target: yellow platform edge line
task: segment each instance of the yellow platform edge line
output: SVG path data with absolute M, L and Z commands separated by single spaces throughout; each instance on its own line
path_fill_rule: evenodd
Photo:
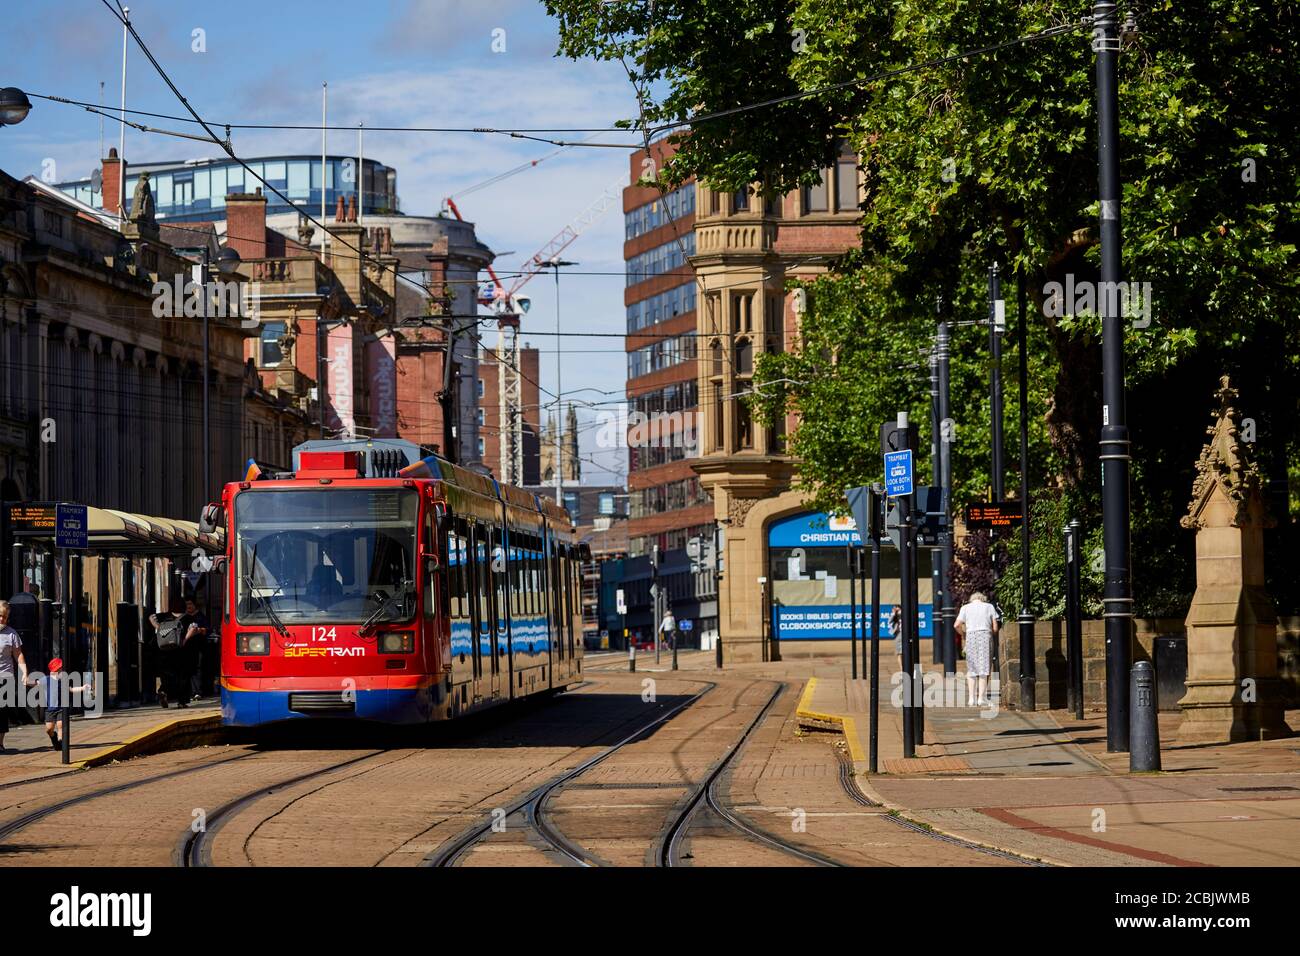
M 136 755 L 149 744 L 164 741 L 182 731 L 216 729 L 220 727 L 220 713 L 199 715 L 189 715 L 168 720 L 158 724 L 117 744 L 89 756 L 82 760 L 73 762 L 75 766 L 83 769 L 98 766 L 116 760 Z
M 808 678 L 796 712 L 796 719 L 829 724 L 839 727 L 844 734 L 852 760 L 857 762 L 866 760 L 857 732 L 855 720 L 851 717 L 824 713 L 812 710 L 811 706 L 818 678 Z
M 865 761 L 867 756 L 863 753 L 854 718 L 845 716 L 842 720 L 843 731 L 849 750 L 851 759 L 855 762 Z

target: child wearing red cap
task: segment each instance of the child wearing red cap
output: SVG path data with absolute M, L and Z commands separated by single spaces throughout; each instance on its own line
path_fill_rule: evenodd
M 83 693 L 91 690 L 91 684 L 87 683 L 80 686 L 63 688 L 58 675 L 62 672 L 63 662 L 60 657 L 49 660 L 45 691 L 45 728 L 53 749 L 57 751 L 61 750 L 62 717 L 64 706 L 70 704 L 70 695 L 74 693 Z M 69 697 L 64 697 L 65 692 Z

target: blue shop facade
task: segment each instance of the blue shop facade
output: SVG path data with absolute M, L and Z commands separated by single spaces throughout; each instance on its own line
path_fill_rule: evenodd
M 822 512 L 804 512 L 772 521 L 767 528 L 769 623 L 779 641 L 849 641 L 855 625 L 859 639 L 871 627 L 870 588 L 870 553 L 851 516 L 832 516 Z M 881 637 L 888 638 L 888 619 L 899 598 L 899 553 L 888 541 L 881 549 L 881 598 L 878 610 Z M 919 626 L 921 637 L 933 636 L 931 551 L 921 548 L 918 555 Z M 850 579 L 850 547 L 861 551 L 861 571 L 856 583 Z

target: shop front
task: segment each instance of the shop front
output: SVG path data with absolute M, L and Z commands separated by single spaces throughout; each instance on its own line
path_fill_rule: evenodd
M 844 651 L 855 629 L 859 639 L 870 629 L 870 556 L 851 516 L 836 517 L 820 512 L 805 512 L 770 522 L 767 532 L 769 594 L 765 595 L 770 632 L 786 654 L 797 647 L 839 653 L 839 645 L 801 644 L 797 642 L 844 642 Z M 888 619 L 899 599 L 899 552 L 887 541 L 880 555 L 880 635 L 888 637 Z M 919 627 L 922 638 L 933 635 L 932 605 L 931 552 L 921 548 L 918 558 Z M 855 585 L 850 578 L 850 548 L 861 551 L 861 574 Z

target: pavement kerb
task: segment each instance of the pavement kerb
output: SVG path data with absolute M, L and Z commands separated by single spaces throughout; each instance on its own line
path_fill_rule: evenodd
M 915 819 L 907 815 L 911 810 L 887 800 L 866 781 L 867 775 L 858 772 L 865 761 L 857 735 L 854 718 L 842 715 L 823 713 L 810 709 L 818 678 L 808 678 L 795 715 L 798 723 L 809 725 L 817 729 L 836 728 L 843 731 L 855 770 L 851 780 L 864 796 L 884 809 L 915 825 L 926 827 L 935 833 L 1022 859 L 1028 862 L 1039 862 L 1061 867 L 1072 867 L 1070 863 L 1043 855 L 1031 856 L 1016 850 L 979 840 L 943 829 L 928 821 Z
M 822 713 L 812 710 L 810 706 L 818 678 L 808 678 L 796 712 L 797 722 L 813 726 L 818 729 L 837 729 L 843 731 L 852 761 L 856 763 L 866 759 L 862 752 L 854 718 L 848 716 Z
M 115 761 L 198 745 L 221 731 L 221 713 L 207 714 L 172 718 L 126 740 L 79 761 L 72 762 L 71 766 L 81 768 L 97 767 Z

